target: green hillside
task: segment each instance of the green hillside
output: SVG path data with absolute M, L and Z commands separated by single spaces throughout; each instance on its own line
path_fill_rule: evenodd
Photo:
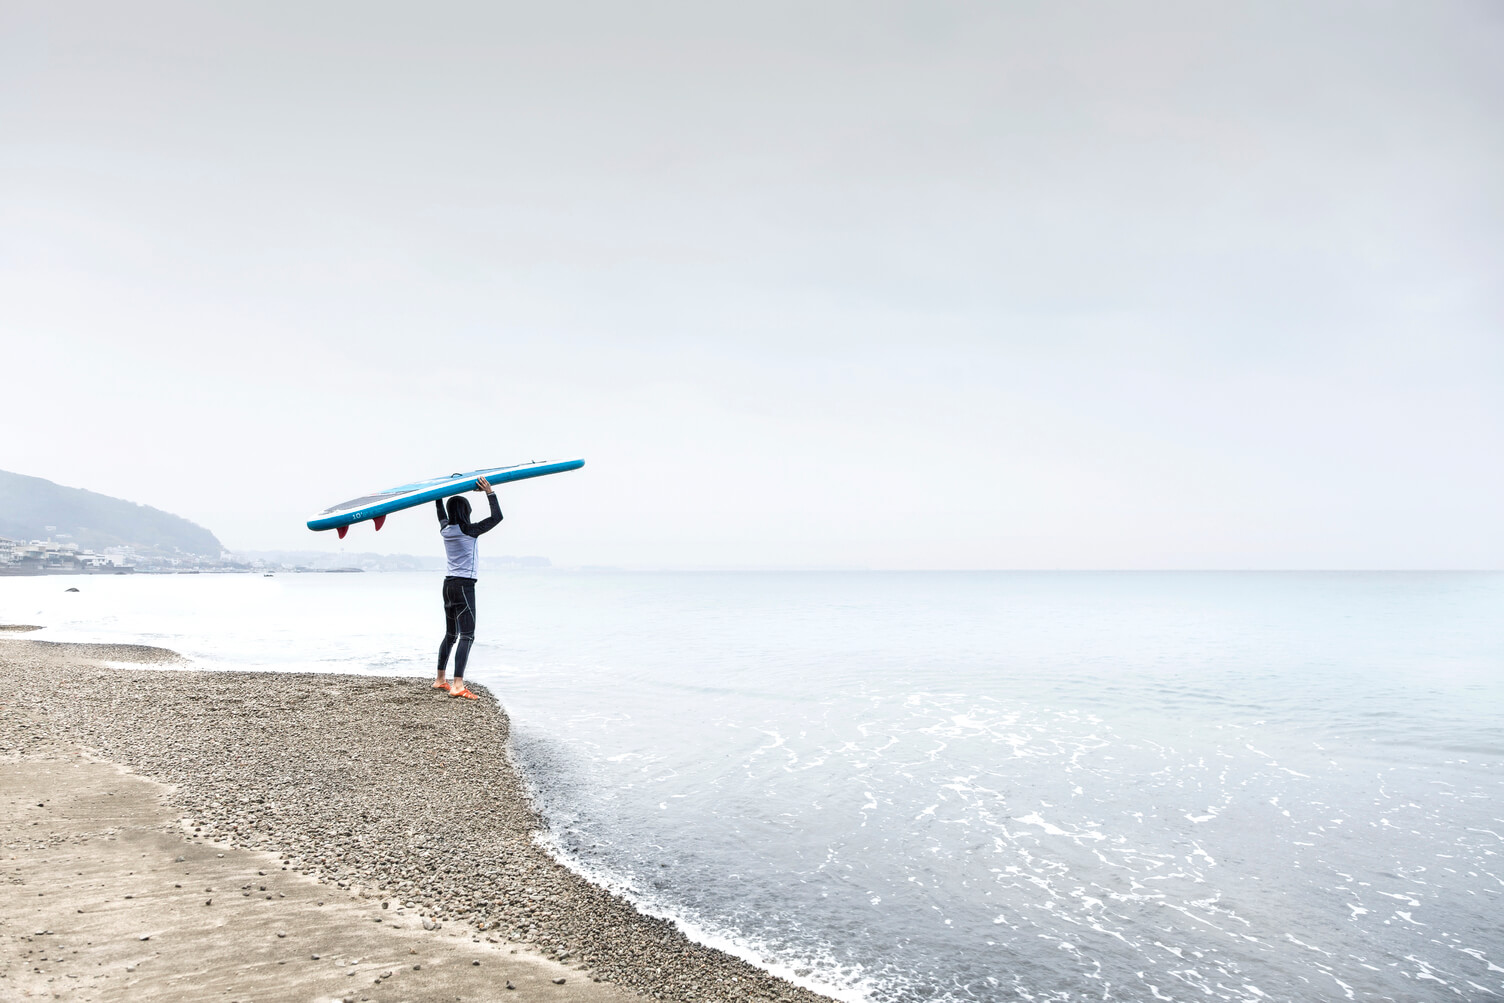
M 132 546 L 140 550 L 170 554 L 175 551 L 218 558 L 223 548 L 211 531 L 178 516 L 154 508 L 81 489 L 65 487 L 40 478 L 0 471 L 0 537 L 22 540 L 57 538 L 64 533 L 81 547 L 98 551 L 111 546 Z

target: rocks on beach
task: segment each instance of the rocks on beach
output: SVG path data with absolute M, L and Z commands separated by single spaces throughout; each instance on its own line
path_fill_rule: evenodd
M 164 803 L 165 788 L 60 744 L 36 747 L 24 758 L 7 757 L 0 773 L 0 820 L 0 854 L 8 879 L 0 884 L 0 999 L 46 998 L 90 1000 L 207 999 L 330 1000 L 347 992 L 353 977 L 372 978 L 359 998 L 373 1001 L 487 999 L 496 988 L 474 963 L 481 958 L 536 992 L 547 993 L 558 968 L 534 953 L 519 954 L 457 934 L 442 937 L 389 925 L 373 936 L 360 922 L 372 907 L 357 895 L 340 895 L 326 907 L 316 900 L 328 891 L 312 877 L 279 869 L 271 874 L 257 869 L 269 856 L 263 851 L 185 845 L 176 820 Z M 275 899 L 233 897 L 206 922 L 184 906 L 200 885 L 240 887 L 252 876 L 276 892 Z M 592 983 L 587 993 L 555 998 L 555 1003 L 642 1003 L 642 996 L 617 987 Z M 21 796 L 39 788 L 56 792 L 42 807 Z
M 542 826 L 506 753 L 509 722 L 494 698 L 480 688 L 480 701 L 431 701 L 427 680 L 316 674 L 137 670 L 99 667 L 94 662 L 182 661 L 161 649 L 114 645 L 60 645 L 11 638 L 0 643 L 0 683 L 10 695 L 0 728 L 0 756 L 20 756 L 49 743 L 78 742 L 108 760 L 174 787 L 168 803 L 183 819 L 178 838 L 273 853 L 276 863 L 269 877 L 253 873 L 228 893 L 234 902 L 278 901 L 277 874 L 307 875 L 371 910 L 367 929 L 411 930 L 417 936 L 463 936 L 500 945 L 529 945 L 566 969 L 662 1000 L 812 1002 L 825 999 L 711 948 L 691 943 L 668 922 L 650 917 L 556 863 L 533 840 Z M 210 916 L 228 889 L 193 887 L 194 907 Z M 558 974 L 555 985 L 577 983 Z

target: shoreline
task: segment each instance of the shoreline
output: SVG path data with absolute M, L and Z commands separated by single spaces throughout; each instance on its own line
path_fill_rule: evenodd
M 509 720 L 494 696 L 478 687 L 482 700 L 461 702 L 433 693 L 427 679 L 305 673 L 205 671 L 167 649 L 130 645 L 90 645 L 37 641 L 11 634 L 0 641 L 0 684 L 10 696 L 0 702 L 0 757 L 20 764 L 73 746 L 170 788 L 162 799 L 173 819 L 173 836 L 188 846 L 273 854 L 279 871 L 317 881 L 327 894 L 386 901 L 391 916 L 419 917 L 430 938 L 458 930 L 534 961 L 569 967 L 573 992 L 599 988 L 601 1000 L 641 997 L 690 1003 L 742 1000 L 814 1003 L 828 999 L 714 948 L 692 942 L 670 922 L 650 916 L 559 862 L 534 838 L 545 830 L 508 752 Z
M 0 997 L 80 1000 L 224 999 L 234 1003 L 271 999 L 340 1003 L 363 1001 L 437 1003 L 498 997 L 554 1003 L 642 1003 L 638 993 L 581 979 L 566 965 L 475 936 L 462 927 L 425 930 L 420 917 L 360 892 L 337 892 L 313 878 L 292 872 L 273 853 L 184 840 L 168 803 L 171 789 L 64 744 L 44 740 L 31 746 L 24 758 L 6 756 L 0 775 L 0 796 L 9 808 L 0 818 L 8 881 L 0 885 Z

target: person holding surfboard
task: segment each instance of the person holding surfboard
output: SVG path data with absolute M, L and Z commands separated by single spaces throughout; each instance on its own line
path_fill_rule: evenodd
M 432 688 L 446 690 L 451 696 L 472 699 L 479 699 L 465 684 L 463 678 L 474 635 L 476 610 L 475 595 L 478 537 L 498 525 L 503 519 L 494 491 L 485 476 L 476 479 L 474 491 L 484 491 L 489 501 L 490 515 L 479 522 L 470 523 L 470 503 L 460 495 L 451 496 L 447 500 L 435 499 L 441 535 L 446 550 L 447 570 L 442 589 L 446 629 L 439 651 L 437 677 Z M 451 649 L 454 653 L 454 677 L 452 685 L 445 680 Z

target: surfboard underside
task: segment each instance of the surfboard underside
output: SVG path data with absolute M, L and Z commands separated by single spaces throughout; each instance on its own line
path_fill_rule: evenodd
M 558 473 L 581 468 L 585 462 L 581 459 L 558 461 L 540 461 L 504 467 L 488 468 L 415 482 L 341 502 L 324 510 L 307 522 L 308 529 L 315 531 L 337 530 L 342 539 L 349 526 L 359 522 L 372 521 L 378 531 L 389 514 L 434 500 L 474 490 L 480 477 L 484 477 L 493 485 Z

